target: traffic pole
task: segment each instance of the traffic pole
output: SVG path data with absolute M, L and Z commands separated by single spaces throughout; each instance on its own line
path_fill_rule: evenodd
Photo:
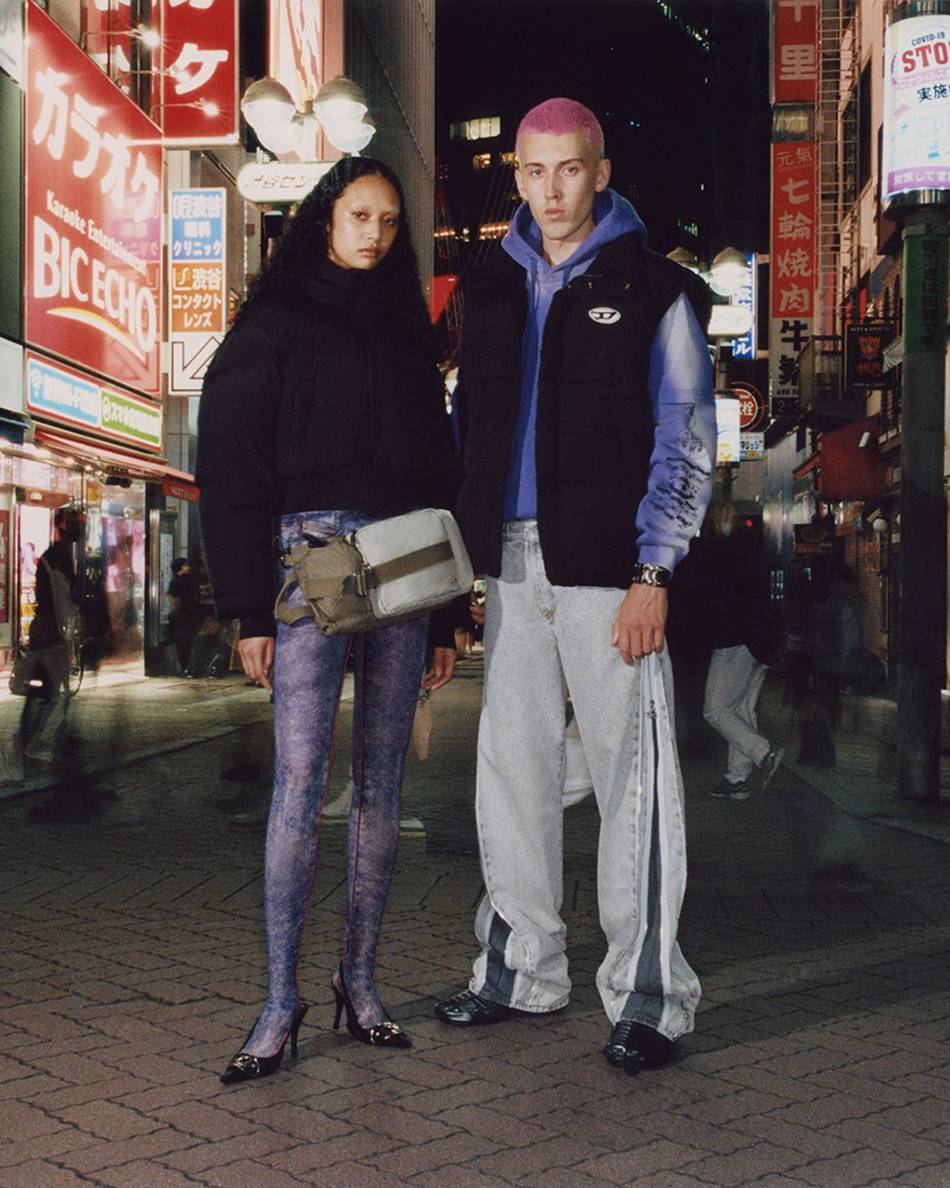
M 945 680 L 947 559 L 946 506 L 944 487 L 944 421 L 948 275 L 948 225 L 945 207 L 936 203 L 903 209 L 903 328 L 904 350 L 902 376 L 899 658 L 897 747 L 899 790 L 903 797 L 939 801 L 941 691 Z

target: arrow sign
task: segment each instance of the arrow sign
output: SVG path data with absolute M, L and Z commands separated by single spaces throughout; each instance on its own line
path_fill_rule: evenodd
M 224 339 L 222 335 L 206 335 L 195 334 L 179 336 L 171 341 L 171 364 L 169 380 L 169 390 L 174 393 L 185 394 L 199 393 L 206 370 L 220 343 Z

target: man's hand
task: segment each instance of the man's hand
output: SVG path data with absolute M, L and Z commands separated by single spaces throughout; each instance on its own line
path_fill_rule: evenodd
M 272 694 L 271 672 L 274 656 L 275 641 L 273 637 L 265 637 L 250 637 L 239 641 L 238 648 L 243 670 L 249 679 L 262 686 Z
M 456 662 L 457 654 L 454 648 L 444 647 L 434 647 L 432 666 L 421 682 L 422 688 L 431 692 L 447 684 L 453 678 Z
M 629 665 L 645 655 L 663 650 L 665 638 L 665 627 L 668 609 L 668 594 L 665 588 L 637 583 L 631 585 L 619 609 L 613 625 L 612 644 L 619 648 L 623 662 Z
M 474 584 L 470 594 L 469 607 L 472 620 L 478 626 L 483 626 L 485 622 L 486 588 L 485 580 L 481 575 L 476 575 Z

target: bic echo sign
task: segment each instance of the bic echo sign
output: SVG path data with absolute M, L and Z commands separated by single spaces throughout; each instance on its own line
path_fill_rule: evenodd
M 26 158 L 26 265 L 25 338 L 33 345 L 141 391 L 156 395 L 160 393 L 162 144 L 160 131 L 34 3 L 27 4 Z

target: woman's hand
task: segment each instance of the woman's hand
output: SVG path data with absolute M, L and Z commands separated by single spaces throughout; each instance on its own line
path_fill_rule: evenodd
M 238 648 L 243 670 L 249 679 L 262 686 L 271 694 L 273 690 L 270 676 L 274 658 L 275 639 L 266 635 L 265 637 L 250 637 L 239 641 Z
M 432 666 L 425 675 L 421 683 L 421 687 L 430 692 L 440 688 L 448 683 L 453 677 L 457 658 L 457 654 L 454 648 L 444 647 L 434 647 Z

